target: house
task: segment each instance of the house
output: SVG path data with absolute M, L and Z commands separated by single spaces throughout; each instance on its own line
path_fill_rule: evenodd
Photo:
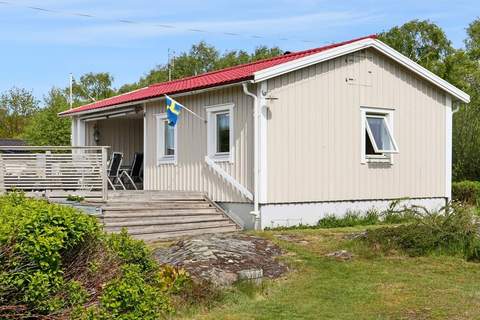
M 435 208 L 445 204 L 451 194 L 452 115 L 459 103 L 469 103 L 468 95 L 414 62 L 372 36 L 348 41 L 259 61 L 169 82 L 156 84 L 124 94 L 66 111 L 60 115 L 72 117 L 72 145 L 105 145 L 124 153 L 127 162 L 135 152 L 144 152 L 144 190 L 195 191 L 204 192 L 227 211 L 241 219 L 250 228 L 255 221 L 257 227 L 315 223 L 326 214 L 343 215 L 346 211 L 385 207 L 394 199 L 408 198 L 409 203 Z M 165 94 L 169 95 L 208 121 L 202 121 L 184 110 L 175 128 L 167 125 L 165 111 Z

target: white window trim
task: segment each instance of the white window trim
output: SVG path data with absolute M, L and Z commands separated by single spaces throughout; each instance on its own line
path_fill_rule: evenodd
M 166 113 L 162 114 L 156 114 L 156 132 L 157 148 L 156 152 L 157 158 L 157 166 L 165 164 L 172 164 L 177 165 L 178 149 L 178 145 L 177 141 L 178 139 L 177 128 L 178 124 L 174 126 L 174 147 L 175 151 L 174 155 L 164 155 L 165 145 L 165 127 L 167 118 L 167 114 Z
M 381 108 L 367 107 L 361 107 L 360 110 L 361 116 L 360 118 L 361 124 L 360 128 L 361 130 L 360 134 L 361 138 L 360 145 L 361 163 L 364 164 L 371 162 L 385 162 L 393 164 L 393 153 L 399 153 L 399 149 L 394 136 L 394 109 Z M 381 155 L 366 155 L 365 149 L 367 129 L 366 123 L 367 113 L 372 113 L 379 114 L 385 117 L 387 127 L 390 132 L 393 143 L 396 151 L 394 152 L 385 153 Z M 375 150 L 375 142 L 371 142 L 373 143 Z
M 234 118 L 234 113 L 233 111 L 234 107 L 233 103 L 219 105 L 207 106 L 206 108 L 208 124 L 207 129 L 207 152 L 209 158 L 216 162 L 228 162 L 233 163 L 234 161 Z M 227 153 L 217 153 L 216 150 L 217 143 L 216 126 L 216 115 L 220 113 L 226 113 L 229 112 L 230 140 L 230 151 Z

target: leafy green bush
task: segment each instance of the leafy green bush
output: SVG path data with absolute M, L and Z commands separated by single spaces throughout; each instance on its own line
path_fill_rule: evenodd
M 108 235 L 103 232 L 96 219 L 68 206 L 52 204 L 46 201 L 29 199 L 19 192 L 0 197 L 0 307 L 0 318 L 29 318 L 35 315 L 54 315 L 61 318 L 98 319 L 157 319 L 172 311 L 170 296 L 181 292 L 190 279 L 184 270 L 159 266 L 153 259 L 150 251 L 143 241 L 133 239 L 124 230 L 119 234 Z
M 117 234 L 110 234 L 106 239 L 107 246 L 112 249 L 119 256 L 123 263 L 128 264 L 135 264 L 141 266 L 142 271 L 151 271 L 155 269 L 156 263 L 152 258 L 150 250 L 146 247 L 144 242 L 140 240 L 137 240 L 129 236 L 126 229 L 122 228 L 121 232 Z
M 480 246 L 476 216 L 473 208 L 459 205 L 449 206 L 439 211 L 431 212 L 425 210 L 419 213 L 415 219 L 411 223 L 394 227 L 385 227 L 368 231 L 365 241 L 375 248 L 380 248 L 385 251 L 394 250 L 402 250 L 412 256 L 424 255 L 434 253 L 460 254 L 469 260 L 479 260 Z
M 106 285 L 100 300 L 99 306 L 92 307 L 86 313 L 84 317 L 91 319 L 158 319 L 163 315 L 172 311 L 170 302 L 168 297 L 152 283 L 147 280 L 139 265 L 128 264 L 123 266 L 122 271 L 122 276 L 110 282 Z
M 54 296 L 66 285 L 62 273 L 61 262 L 63 253 L 69 250 L 73 250 L 94 238 L 98 236 L 100 229 L 95 219 L 66 206 L 50 204 L 46 201 L 29 199 L 18 193 L 13 193 L 0 198 L 0 244 L 1 270 L 0 287 L 8 288 L 7 291 L 0 291 L 0 299 L 3 303 L 16 304 L 25 304 L 32 310 L 43 313 L 50 312 L 61 307 L 63 302 Z
M 452 195 L 454 200 L 462 202 L 471 205 L 480 206 L 480 181 L 463 181 L 459 182 L 452 182 Z

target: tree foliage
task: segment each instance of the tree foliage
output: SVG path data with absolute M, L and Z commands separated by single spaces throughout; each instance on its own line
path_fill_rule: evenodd
M 227 51 L 222 54 L 219 50 L 203 41 L 196 44 L 192 45 L 191 49 L 187 52 L 182 53 L 174 59 L 170 67 L 171 79 L 173 80 L 196 75 L 249 62 L 255 61 L 266 58 L 274 57 L 283 54 L 282 50 L 277 47 L 270 48 L 263 46 L 256 48 L 254 52 L 250 54 L 243 50 L 239 50 Z M 169 77 L 169 64 L 156 65 L 158 66 L 151 70 L 136 83 L 123 85 L 119 90 L 119 94 L 129 91 L 156 83 L 168 81 Z
M 459 108 L 453 119 L 453 174 L 454 180 L 468 179 L 475 180 L 480 180 L 480 166 L 478 162 L 480 158 L 480 70 L 479 66 L 480 52 L 480 20 L 476 19 L 467 27 L 466 50 L 454 49 L 441 28 L 429 21 L 414 20 L 393 28 L 380 34 L 380 39 L 400 52 L 469 94 L 472 101 L 467 105 L 459 103 L 453 107 Z
M 39 110 L 32 118 L 30 123 L 25 129 L 24 137 L 30 145 L 47 145 L 54 146 L 69 145 L 70 143 L 71 122 L 69 118 L 62 118 L 58 116 L 58 113 L 66 110 L 69 106 L 67 97 L 64 90 L 56 88 L 52 88 L 48 94 L 44 99 L 45 107 Z
M 38 102 L 33 95 L 32 92 L 25 89 L 14 87 L 0 95 L 0 137 L 11 138 L 16 138 L 20 137 L 25 127 L 28 123 L 33 115 L 38 109 Z
M 378 38 L 393 48 L 402 53 L 409 58 L 442 77 L 445 77 L 445 66 L 444 62 L 447 57 L 454 52 L 454 50 L 444 31 L 437 25 L 427 20 L 412 20 L 401 26 L 394 27 L 387 31 L 380 34 Z

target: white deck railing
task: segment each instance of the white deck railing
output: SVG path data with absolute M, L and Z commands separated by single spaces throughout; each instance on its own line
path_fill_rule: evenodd
M 43 193 L 47 196 L 65 196 L 71 194 L 94 198 L 106 199 L 107 193 L 107 155 L 108 147 L 95 147 L 23 146 L 0 146 L 0 193 L 12 190 L 21 190 L 27 193 Z

